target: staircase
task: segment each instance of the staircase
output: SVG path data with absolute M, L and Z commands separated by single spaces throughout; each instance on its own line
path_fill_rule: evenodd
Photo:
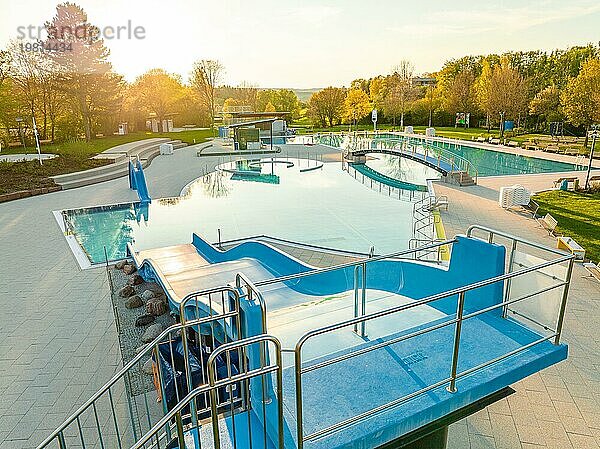
M 155 157 L 160 154 L 160 144 L 165 143 L 173 144 L 174 149 L 184 148 L 188 144 L 180 140 L 158 139 L 147 139 L 151 142 L 144 141 L 140 141 L 139 145 L 129 145 L 128 149 L 123 152 L 112 152 L 113 149 L 109 150 L 94 157 L 94 159 L 112 159 L 113 163 L 103 166 L 83 171 L 51 177 L 56 184 L 61 186 L 63 190 L 75 188 L 98 183 L 118 178 L 127 175 L 129 171 L 129 159 L 136 156 L 141 162 L 143 168 L 146 168 Z
M 476 185 L 476 181 L 473 178 L 468 172 L 464 171 L 455 171 L 450 173 L 450 176 L 458 185 L 463 186 L 469 186 Z

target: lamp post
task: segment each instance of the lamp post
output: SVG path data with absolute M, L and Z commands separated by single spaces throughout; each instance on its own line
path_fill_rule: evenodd
M 585 185 L 585 189 L 588 190 L 589 188 L 589 180 L 591 172 L 594 153 L 596 140 L 600 133 L 599 134 L 600 125 L 593 125 L 590 134 L 592 138 L 592 144 L 590 152 L 587 172 Z

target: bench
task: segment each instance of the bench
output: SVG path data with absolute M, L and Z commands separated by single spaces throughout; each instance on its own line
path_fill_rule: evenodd
M 560 249 L 565 250 L 575 255 L 577 260 L 584 260 L 585 256 L 585 249 L 580 245 L 576 241 L 570 237 L 561 236 L 557 238 L 557 248 Z
M 546 152 L 557 153 L 559 152 L 559 147 L 555 145 L 549 145 L 542 149 Z
M 583 263 L 583 267 L 590 273 L 590 276 L 594 278 L 600 282 L 600 261 L 597 265 L 592 262 L 587 262 L 589 263 Z
M 557 220 L 552 216 L 548 213 L 543 217 L 539 218 L 538 221 L 542 227 L 548 231 L 549 235 L 553 235 L 554 231 L 558 224 Z
M 491 138 L 489 141 L 490 144 L 499 145 L 500 145 L 501 142 L 500 139 L 496 138 Z
M 486 138 L 482 137 L 483 136 L 478 136 L 475 140 L 478 142 L 486 142 Z
M 519 142 L 515 141 L 508 141 L 507 146 L 512 147 L 519 147 Z
M 51 144 L 52 142 L 52 140 L 51 139 L 47 139 L 45 140 L 41 140 L 39 141 L 40 145 Z
M 8 142 L 7 145 L 8 148 L 11 148 L 20 146 L 23 144 L 20 142 Z

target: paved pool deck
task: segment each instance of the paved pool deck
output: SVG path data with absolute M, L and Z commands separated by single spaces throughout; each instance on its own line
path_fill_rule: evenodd
M 127 177 L 99 184 L 0 204 L 0 308 L 0 449 L 33 448 L 104 383 L 122 365 L 106 276 L 103 269 L 80 270 L 52 215 L 53 210 L 137 200 L 136 193 L 128 189 Z M 450 427 L 449 448 L 557 448 L 594 449 L 600 446 L 600 344 L 596 334 L 600 320 L 600 283 L 590 280 L 581 266 L 576 264 L 563 337 L 570 345 L 570 356 L 567 361 L 533 376 L 515 386 L 516 394 Z M 450 201 L 449 211 L 442 214 L 448 235 L 464 232 L 468 225 L 477 223 L 497 228 L 549 245 L 555 244 L 534 220 L 519 213 L 502 210 L 497 204 L 497 191 L 500 185 L 511 185 L 518 182 L 507 178 L 482 178 L 478 186 L 462 188 L 440 184 L 436 185 L 437 194 L 448 194 Z M 195 147 L 175 151 L 173 156 L 158 156 L 146 171 L 151 197 L 177 196 L 184 185 L 196 178 L 205 167 L 213 168 L 222 158 L 197 158 Z M 330 147 L 310 146 L 307 150 L 326 154 L 325 159 L 336 160 L 336 154 Z M 549 188 L 556 175 L 548 176 Z M 541 178 L 535 181 L 541 185 L 547 181 Z

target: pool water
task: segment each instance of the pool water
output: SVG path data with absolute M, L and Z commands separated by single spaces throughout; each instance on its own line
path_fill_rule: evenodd
M 371 153 L 366 161 L 366 165 L 380 173 L 395 179 L 417 185 L 424 186 L 427 179 L 439 179 L 442 175 L 435 170 L 430 168 L 423 164 L 409 159 L 396 156 L 377 153 Z
M 66 211 L 66 216 L 76 238 L 93 264 L 105 262 L 105 246 L 108 261 L 126 257 L 126 244 L 134 241 L 136 249 L 145 249 L 191 242 L 193 231 L 209 241 L 217 241 L 219 228 L 223 240 L 260 235 L 265 235 L 317 245 L 367 253 L 372 244 L 377 252 L 390 252 L 407 248 L 412 234 L 412 203 L 388 197 L 370 189 L 343 171 L 340 162 L 324 163 L 322 168 L 310 171 L 300 171 L 315 165 L 315 161 L 300 159 L 285 159 L 291 164 L 270 162 L 261 164 L 258 174 L 255 166 L 248 169 L 247 175 L 234 164 L 225 164 L 233 172 L 217 171 L 200 178 L 190 185 L 185 196 L 153 200 L 147 207 L 135 203 L 105 207 L 78 209 Z
M 470 161 L 477 170 L 479 176 L 492 176 L 547 173 L 573 171 L 584 168 L 578 167 L 574 164 L 514 154 L 468 146 L 469 145 L 456 145 L 451 143 L 436 141 L 428 141 L 427 145 L 445 149 Z M 422 144 L 424 139 L 410 139 L 418 144 Z

